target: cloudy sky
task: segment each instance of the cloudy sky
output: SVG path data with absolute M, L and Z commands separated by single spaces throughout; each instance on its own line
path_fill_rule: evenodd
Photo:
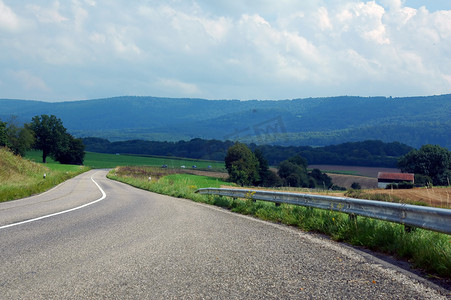
M 197 97 L 211 99 L 286 99 L 346 95 L 369 96 L 407 96 L 451 93 L 451 0 L 381 0 L 371 1 L 349 0 L 214 0 L 133 0 L 80 0 L 50 1 L 0 0 L 0 98 L 14 98 L 52 101 L 77 100 L 126 95 L 175 97 Z

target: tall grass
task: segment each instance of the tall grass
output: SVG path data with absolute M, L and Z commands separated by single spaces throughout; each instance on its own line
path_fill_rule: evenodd
M 117 168 L 108 174 L 109 178 L 121 181 L 140 188 L 167 195 L 189 199 L 196 201 L 223 207 L 235 212 L 254 216 L 264 220 L 281 223 L 297 227 L 307 231 L 317 232 L 329 235 L 332 239 L 392 255 L 410 261 L 413 266 L 424 270 L 429 273 L 451 279 L 451 236 L 426 230 L 418 229 L 407 232 L 403 225 L 363 217 L 351 218 L 346 214 L 337 212 L 283 204 L 277 207 L 272 203 L 261 201 L 253 201 L 251 195 L 246 199 L 235 199 L 226 197 L 207 195 L 201 195 L 194 193 L 197 188 L 206 187 L 218 187 L 222 184 L 229 184 L 216 179 L 207 179 L 185 174 L 181 175 L 170 174 L 158 176 L 149 181 L 148 174 L 138 176 L 132 173 L 128 173 L 122 168 Z
M 108 178 L 123 182 L 139 188 L 175 197 L 191 199 L 200 202 L 204 199 L 203 195 L 196 194 L 195 192 L 198 188 L 215 186 L 216 187 L 230 183 L 222 181 L 221 179 L 205 176 L 185 174 L 176 174 L 175 170 L 147 166 L 133 167 L 126 166 L 128 167 L 117 167 L 108 174 Z
M 87 167 L 68 165 L 61 165 L 57 163 L 39 164 L 15 155 L 5 148 L 0 148 L 0 202 L 26 197 L 43 192 L 55 186 L 64 181 L 88 170 Z

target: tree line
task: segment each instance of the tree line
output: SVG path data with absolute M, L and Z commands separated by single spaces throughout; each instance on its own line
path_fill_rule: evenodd
M 283 161 L 278 165 L 277 172 L 274 172 L 269 169 L 268 163 L 260 149 L 251 150 L 247 145 L 237 142 L 228 149 L 225 159 L 225 165 L 229 175 L 229 180 L 237 183 L 243 186 L 248 185 L 271 187 L 274 186 L 282 186 L 316 188 L 331 189 L 342 189 L 333 185 L 330 177 L 318 169 L 314 169 L 308 173 L 307 167 L 308 163 L 306 159 L 298 154 Z M 419 186 L 433 185 L 440 186 L 449 186 L 451 178 L 451 151 L 436 145 L 424 145 L 419 150 L 413 149 L 399 158 L 397 165 L 403 172 L 415 173 L 415 183 Z M 360 188 L 358 184 L 354 183 L 352 188 Z
M 353 142 L 323 147 L 298 146 L 257 145 L 252 143 L 246 145 L 253 151 L 259 149 L 263 154 L 269 165 L 276 166 L 281 162 L 291 157 L 299 155 L 307 159 L 309 164 L 328 164 L 345 165 L 391 167 L 396 167 L 398 158 L 414 148 L 398 142 L 386 143 L 376 140 L 369 140 L 361 142 Z M 222 161 L 225 157 L 229 148 L 234 145 L 234 141 L 207 140 L 196 138 L 189 141 L 167 142 L 136 140 L 111 142 L 106 139 L 93 137 L 82 138 L 87 151 L 106 153 L 120 153 L 170 156 Z
M 85 154 L 83 141 L 74 137 L 68 133 L 61 120 L 53 115 L 43 115 L 33 117 L 30 123 L 27 123 L 22 126 L 18 126 L 13 118 L 8 122 L 4 122 L 0 120 L 0 146 L 4 146 L 8 148 L 17 155 L 24 156 L 28 150 L 33 149 L 42 150 L 42 160 L 45 164 L 47 157 L 51 157 L 55 160 L 63 164 L 83 164 Z
M 413 173 L 415 174 L 415 185 L 428 185 L 432 184 L 436 186 L 450 186 L 451 176 L 451 151 L 437 145 L 429 145 L 424 145 L 419 149 L 414 149 L 402 157 L 398 161 L 398 166 L 402 172 Z

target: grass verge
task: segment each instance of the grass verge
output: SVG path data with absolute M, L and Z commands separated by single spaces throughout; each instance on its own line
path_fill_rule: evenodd
M 451 236 L 426 230 L 417 229 L 407 233 L 403 225 L 363 217 L 351 218 L 346 214 L 330 211 L 283 204 L 277 207 L 272 203 L 252 200 L 251 195 L 246 199 L 235 199 L 226 197 L 207 195 L 200 195 L 193 192 L 198 188 L 207 187 L 219 187 L 223 184 L 227 184 L 218 179 L 184 174 L 171 174 L 158 168 L 132 167 L 118 167 L 109 173 L 108 178 L 127 183 L 136 187 L 163 194 L 192 200 L 226 208 L 234 212 L 251 215 L 267 221 L 278 222 L 288 225 L 295 226 L 304 230 L 322 233 L 328 235 L 334 240 L 348 243 L 391 255 L 407 260 L 415 267 L 443 278 L 451 279 Z
M 51 162 L 44 165 L 16 156 L 5 148 L 0 148 L 0 202 L 12 200 L 26 197 L 43 192 L 57 185 L 62 182 L 86 171 L 90 169 L 86 167 L 71 165 L 62 165 L 58 163 Z

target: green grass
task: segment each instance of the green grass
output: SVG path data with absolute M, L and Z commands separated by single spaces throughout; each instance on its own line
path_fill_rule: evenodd
M 12 200 L 26 197 L 43 192 L 70 178 L 71 178 L 90 169 L 84 166 L 66 165 L 61 165 L 50 160 L 48 164 L 40 164 L 28 159 L 24 159 L 14 155 L 9 151 L 4 148 L 0 148 L 0 202 Z M 44 173 L 46 176 L 44 179 Z
M 162 178 L 171 182 L 179 182 L 188 186 L 198 188 L 216 187 L 217 188 L 221 187 L 221 185 L 230 185 L 230 182 L 226 182 L 218 178 L 211 177 L 207 176 L 194 175 L 188 174 L 175 174 L 169 175 Z
M 160 167 L 163 165 L 167 165 L 169 169 L 178 169 L 184 166 L 188 169 L 191 169 L 193 165 L 197 166 L 197 169 L 225 172 L 225 167 L 224 162 L 216 161 L 201 160 L 171 157 L 136 155 L 121 154 L 121 155 L 98 153 L 90 152 L 86 152 L 84 161 L 84 165 L 96 169 L 114 168 L 118 166 L 153 166 Z M 37 162 L 42 162 L 42 151 L 34 151 L 27 151 L 26 157 L 31 160 Z M 55 163 L 50 157 L 47 157 L 47 164 Z
M 63 165 L 54 161 L 51 157 L 47 157 L 47 163 L 42 165 L 42 151 L 29 151 L 26 156 L 27 161 L 34 162 L 34 166 L 41 166 L 39 170 L 27 177 L 13 178 L 8 182 L 4 181 L 0 184 L 0 201 L 5 201 L 25 197 L 42 192 L 66 180 L 91 168 L 114 168 L 118 166 L 154 166 L 157 173 L 162 172 L 166 175 L 170 174 L 169 170 L 179 169 L 183 166 L 190 170 L 194 164 L 198 170 L 206 170 L 220 172 L 225 172 L 224 162 L 176 158 L 172 157 L 106 154 L 87 152 L 84 161 L 85 167 L 70 165 Z M 197 181 L 189 184 L 191 186 L 197 186 L 203 182 L 208 182 L 208 186 L 215 183 L 207 177 L 203 178 L 200 176 Z M 46 180 L 43 180 L 43 173 L 46 173 Z M 161 168 L 162 165 L 168 165 L 166 169 Z M 5 174 L 8 173 L 4 167 Z
M 203 198 L 203 195 L 196 194 L 195 192 L 198 188 L 215 186 L 219 187 L 226 184 L 230 185 L 231 184 L 218 178 L 187 174 L 177 174 L 175 170 L 167 169 L 162 169 L 158 167 L 144 166 L 120 166 L 111 171 L 108 175 L 108 178 L 124 182 L 133 186 L 143 189 L 159 193 L 176 197 L 191 199 L 199 201 Z M 148 180 L 150 176 L 152 180 Z
M 218 187 L 222 184 L 230 184 L 219 179 L 183 174 L 155 174 L 151 182 L 147 179 L 150 173 L 144 174 L 142 169 L 130 168 L 118 168 L 110 172 L 109 178 L 121 181 L 140 188 L 167 195 L 189 199 L 226 208 L 238 213 L 255 216 L 261 219 L 297 227 L 307 231 L 317 232 L 329 235 L 334 240 L 348 243 L 391 255 L 407 260 L 414 266 L 432 274 L 451 279 L 451 236 L 426 230 L 418 229 L 407 232 L 403 225 L 363 217 L 351 218 L 346 214 L 327 210 L 323 210 L 291 205 L 276 206 L 272 203 L 261 201 L 253 201 L 250 196 L 246 199 L 235 199 L 226 197 L 207 195 L 201 195 L 194 193 L 197 188 L 206 187 Z M 135 174 L 130 170 L 136 170 Z M 155 172 L 160 172 L 157 168 Z
M 194 165 L 196 165 L 198 169 L 209 169 L 208 166 L 212 166 L 211 170 L 220 171 L 224 171 L 225 169 L 224 162 L 185 159 L 169 157 L 149 156 L 127 155 L 118 155 L 87 152 L 85 158 L 84 164 L 93 168 L 113 168 L 117 166 L 156 166 L 160 167 L 163 165 L 167 165 L 170 169 L 179 168 L 182 166 L 186 166 L 186 168 L 190 168 Z

